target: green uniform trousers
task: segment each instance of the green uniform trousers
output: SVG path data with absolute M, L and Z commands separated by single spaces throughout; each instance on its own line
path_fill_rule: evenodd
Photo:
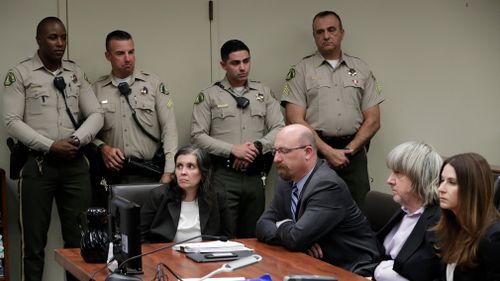
M 345 168 L 341 169 L 335 169 L 338 175 L 344 180 L 348 187 L 353 198 L 359 207 L 363 210 L 366 195 L 370 189 L 369 178 L 368 173 L 367 162 L 366 149 L 364 148 L 349 158 L 350 163 Z
M 47 241 L 47 234 L 50 224 L 52 204 L 55 199 L 61 224 L 62 236 L 65 248 L 72 248 L 80 246 L 81 233 L 79 229 L 78 217 L 89 208 L 91 197 L 91 191 L 88 162 L 85 157 L 80 156 L 73 160 L 64 160 L 56 159 L 50 156 L 37 156 L 30 154 L 26 163 L 23 168 L 19 184 L 21 232 L 22 238 L 23 280 L 42 280 L 44 263 L 44 251 Z M 73 279 L 71 275 L 67 272 L 68 280 Z
M 264 210 L 265 202 L 265 192 L 260 175 L 247 175 L 241 172 L 237 172 L 224 167 L 218 167 L 215 172 L 214 177 L 214 183 L 218 192 L 226 192 L 226 207 L 224 217 L 224 222 L 228 230 L 231 237 L 244 238 L 248 238 L 255 237 L 256 222 Z

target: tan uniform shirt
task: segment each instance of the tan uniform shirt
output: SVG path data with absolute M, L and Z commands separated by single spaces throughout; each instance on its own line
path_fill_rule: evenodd
M 103 124 L 103 118 L 102 111 L 90 85 L 87 81 L 83 72 L 74 62 L 63 60 L 61 68 L 54 74 L 45 68 L 37 53 L 33 57 L 22 62 L 9 71 L 4 83 L 5 91 L 3 96 L 4 118 L 8 133 L 29 147 L 37 151 L 48 152 L 53 142 L 73 135 L 79 138 L 82 146 L 88 144 L 96 135 Z M 56 76 L 62 76 L 66 84 L 65 93 L 68 105 L 77 123 L 83 123 L 76 131 L 66 111 L 64 100 L 60 92 L 54 86 L 53 81 Z
M 137 118 L 146 131 L 157 138 L 163 141 L 163 146 L 166 157 L 165 172 L 174 172 L 174 166 L 173 157 L 178 147 L 178 135 L 172 97 L 159 78 L 155 75 L 145 72 L 134 71 L 129 85 L 131 92 L 129 96 L 130 103 L 136 112 Z M 157 148 L 157 144 L 141 130 L 132 117 L 132 111 L 124 96 L 122 96 L 117 88 L 118 84 L 113 80 L 111 75 L 107 75 L 98 79 L 93 85 L 97 97 L 104 111 L 104 125 L 95 142 L 98 146 L 103 143 L 119 148 L 127 157 L 134 157 L 148 160 L 152 159 Z
M 271 150 L 275 137 L 278 132 L 284 125 L 283 117 L 280 110 L 279 104 L 271 92 L 269 88 L 258 82 L 249 81 L 242 95 L 247 98 L 250 102 L 249 106 L 244 109 L 237 108 L 235 99 L 227 92 L 218 86 L 214 85 L 202 91 L 196 99 L 193 111 L 191 137 L 192 142 L 207 150 L 209 153 L 224 157 L 229 157 L 233 145 L 259 140 L 263 146 L 263 154 Z M 220 82 L 227 90 L 232 91 L 232 88 L 226 78 Z
M 355 134 L 363 122 L 363 111 L 382 102 L 383 98 L 378 87 L 374 76 L 366 64 L 360 59 L 343 53 L 335 69 L 317 52 L 305 58 L 289 71 L 282 94 L 281 101 L 283 105 L 287 102 L 295 104 L 306 109 L 305 121 L 318 131 L 322 131 L 325 136 L 345 136 Z

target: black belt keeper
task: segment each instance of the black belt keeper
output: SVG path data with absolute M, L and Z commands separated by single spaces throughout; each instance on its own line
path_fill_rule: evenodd
M 326 143 L 333 148 L 338 149 L 343 149 L 354 139 L 355 135 L 353 135 L 334 137 L 324 136 L 322 132 L 320 131 L 316 131 L 316 132 L 321 139 Z

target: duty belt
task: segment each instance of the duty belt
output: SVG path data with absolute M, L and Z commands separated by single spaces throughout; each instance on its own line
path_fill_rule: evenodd
M 328 136 L 324 136 L 322 132 L 320 131 L 316 131 L 319 137 L 326 143 L 333 148 L 338 149 L 342 149 L 344 148 L 354 139 L 355 135 L 339 136 L 332 137 Z
M 220 168 L 228 169 L 232 171 L 239 172 L 243 173 L 247 175 L 261 175 L 259 174 L 264 173 L 267 175 L 271 167 L 273 158 L 270 153 L 267 153 L 263 155 L 258 155 L 256 159 L 244 170 L 238 171 L 233 169 L 234 158 L 232 157 L 228 158 L 215 155 L 211 154 L 211 160 L 214 165 Z

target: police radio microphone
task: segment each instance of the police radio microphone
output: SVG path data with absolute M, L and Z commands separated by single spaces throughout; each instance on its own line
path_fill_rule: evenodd
M 122 95 L 127 96 L 129 95 L 131 91 L 127 82 L 123 82 L 119 83 L 118 87 L 119 91 L 121 94 Z
M 204 235 L 202 234 L 174 243 L 168 245 L 139 255 L 133 256 L 123 261 L 118 267 L 112 274 L 108 275 L 105 281 L 141 281 L 141 279 L 133 276 L 128 276 L 123 273 L 126 264 L 131 261 L 135 259 L 140 258 L 144 256 L 156 253 L 160 251 L 168 249 L 180 244 L 182 244 L 194 240 L 198 238 L 202 238 L 214 240 L 220 240 L 224 242 L 228 240 L 228 236 L 224 236 Z
M 64 78 L 65 77 L 60 76 L 56 76 L 53 82 L 55 87 L 64 95 L 64 89 L 66 88 L 66 84 Z

